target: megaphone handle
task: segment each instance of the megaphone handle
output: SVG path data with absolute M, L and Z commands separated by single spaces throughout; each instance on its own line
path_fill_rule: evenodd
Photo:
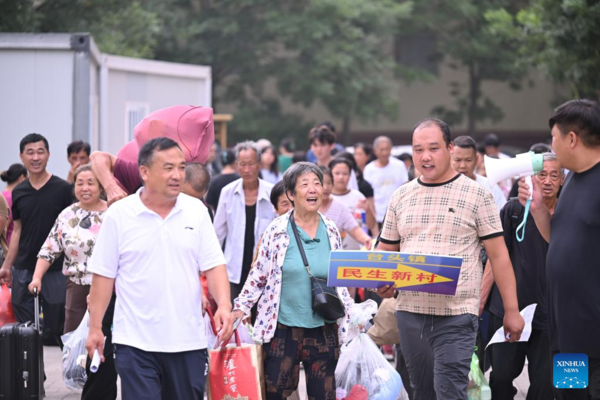
M 524 239 L 525 231 L 525 227 L 530 208 L 530 205 L 532 200 L 528 199 L 525 206 L 525 209 L 522 222 L 519 224 L 516 230 L 516 237 L 519 242 L 522 242 Z
M 529 200 L 532 200 L 533 196 L 532 197 L 533 191 L 533 186 L 532 179 L 531 175 L 529 175 L 525 177 L 525 181 L 529 188 Z

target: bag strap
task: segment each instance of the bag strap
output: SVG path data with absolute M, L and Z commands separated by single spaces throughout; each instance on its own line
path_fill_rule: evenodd
M 216 324 L 214 319 L 214 315 L 209 306 L 206 310 L 207 314 L 208 314 L 212 330 L 214 335 L 217 336 Z M 236 344 L 236 347 L 241 347 L 241 341 L 237 330 L 236 328 L 233 332 Z M 221 349 L 224 349 L 223 345 L 226 343 L 221 343 Z M 217 348 L 213 349 L 216 350 L 220 350 Z
M 294 218 L 294 209 L 290 214 L 290 218 L 289 218 L 296 241 L 298 245 L 305 268 L 311 278 L 313 277 L 312 273 L 310 272 L 308 260 L 307 260 L 303 246 L 299 234 Z

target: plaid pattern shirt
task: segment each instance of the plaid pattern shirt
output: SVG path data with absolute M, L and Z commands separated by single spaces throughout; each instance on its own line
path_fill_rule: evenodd
M 454 316 L 468 313 L 478 315 L 482 274 L 481 253 L 481 241 L 502 235 L 502 227 L 497 208 L 491 195 L 481 185 L 465 176 L 459 174 L 448 182 L 437 184 L 427 184 L 416 179 L 400 187 L 394 194 L 389 205 L 381 235 L 381 242 L 389 244 L 399 244 L 400 252 L 463 257 L 463 261 L 455 296 L 408 291 L 400 291 L 397 302 L 397 310 L 415 313 L 442 316 Z
M 265 343 L 270 342 L 274 335 L 277 324 L 281 293 L 282 281 L 282 273 L 286 254 L 290 241 L 290 237 L 287 232 L 290 212 L 277 218 L 268 226 L 260 241 L 250 273 L 238 298 L 235 299 L 233 310 L 241 310 L 248 316 L 253 305 L 257 303 L 257 318 L 254 326 L 253 339 Z M 346 316 L 337 321 L 339 325 L 339 342 L 343 344 L 346 340 L 349 318 L 348 312 L 354 301 L 345 287 L 338 287 L 336 290 L 346 309 Z M 340 250 L 342 246 L 339 232 L 334 222 L 321 214 L 320 215 L 326 226 L 327 232 L 332 250 Z M 299 296 L 311 296 L 311 293 L 298 293 Z

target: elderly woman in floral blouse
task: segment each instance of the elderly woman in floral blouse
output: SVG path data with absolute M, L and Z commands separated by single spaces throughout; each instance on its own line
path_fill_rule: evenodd
M 323 193 L 323 173 L 315 164 L 302 162 L 292 165 L 283 176 L 285 192 L 294 206 L 294 213 L 289 212 L 277 218 L 269 225 L 262 238 L 253 267 L 239 296 L 235 301 L 233 315 L 235 319 L 248 316 L 253 305 L 258 302 L 258 313 L 252 338 L 263 343 L 267 399 L 285 399 L 296 390 L 299 379 L 299 362 L 303 363 L 307 376 L 307 389 L 309 398 L 322 399 L 335 399 L 335 370 L 339 356 L 340 343 L 345 341 L 348 315 L 335 322 L 326 320 L 312 311 L 311 282 L 303 262 L 289 218 L 294 218 L 313 276 L 326 279 L 329 265 L 329 255 L 332 250 L 341 249 L 341 238 L 337 228 L 333 222 L 318 212 Z M 347 310 L 353 302 L 345 287 L 336 289 Z
M 92 278 L 92 274 L 87 272 L 87 262 L 92 253 L 96 238 L 102 223 L 103 215 L 107 208 L 107 203 L 100 198 L 102 189 L 88 164 L 79 168 L 74 175 L 74 190 L 78 202 L 62 211 L 39 253 L 35 271 L 29 289 L 32 293 L 34 288 L 41 292 L 43 277 L 55 259 L 64 254 L 63 273 L 68 277 L 66 293 L 64 333 L 74 331 L 81 321 L 87 309 L 86 297 L 89 293 Z

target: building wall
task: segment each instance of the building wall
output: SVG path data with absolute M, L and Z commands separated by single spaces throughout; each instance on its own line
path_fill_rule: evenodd
M 49 141 L 51 155 L 47 169 L 57 176 L 66 177 L 68 170 L 68 164 L 66 160 L 66 148 L 72 137 L 73 56 L 72 51 L 51 50 L 2 50 L 0 54 L 0 154 L 0 170 L 6 170 L 12 163 L 19 162 L 19 142 L 26 134 L 34 132 L 43 134 Z
M 129 133 L 129 127 L 127 119 L 127 110 L 137 108 L 141 110 L 145 108 L 149 112 L 174 105 L 185 104 L 204 106 L 211 106 L 206 103 L 205 92 L 207 84 L 205 80 L 191 78 L 171 77 L 163 75 L 154 75 L 116 70 L 109 70 L 108 129 L 108 147 L 106 151 L 116 154 L 122 145 L 130 140 Z
M 505 144 L 520 147 L 528 147 L 530 143 L 549 140 L 548 119 L 553 109 L 552 103 L 558 98 L 568 96 L 568 90 L 549 81 L 538 71 L 533 71 L 527 79 L 533 82 L 532 86 L 526 85 L 519 91 L 513 91 L 505 83 L 485 82 L 482 87 L 483 93 L 491 98 L 504 112 L 504 118 L 495 124 L 488 121 L 478 125 L 477 141 L 487 133 L 496 132 Z M 361 141 L 372 141 L 376 136 L 384 134 L 391 137 L 397 145 L 410 144 L 410 133 L 415 123 L 425 118 L 432 116 L 431 111 L 435 106 L 442 105 L 453 108 L 455 100 L 450 94 L 449 82 L 458 81 L 467 84 L 467 74 L 461 71 L 454 70 L 443 64 L 437 66 L 437 79 L 431 82 L 415 82 L 409 85 L 403 82 L 390 81 L 391 90 L 398 95 L 398 119 L 393 121 L 383 117 L 374 122 L 366 123 L 351 121 L 350 135 L 346 140 L 346 144 Z M 317 102 L 307 109 L 280 97 L 284 111 L 298 113 L 307 121 L 318 123 L 325 121 L 332 121 L 341 130 L 342 121 L 332 117 L 322 105 Z M 219 112 L 236 114 L 236 105 L 220 103 Z M 466 120 L 460 125 L 452 127 L 453 136 L 457 136 L 466 133 Z M 265 86 L 268 94 L 275 97 L 279 96 L 273 81 L 269 81 Z

